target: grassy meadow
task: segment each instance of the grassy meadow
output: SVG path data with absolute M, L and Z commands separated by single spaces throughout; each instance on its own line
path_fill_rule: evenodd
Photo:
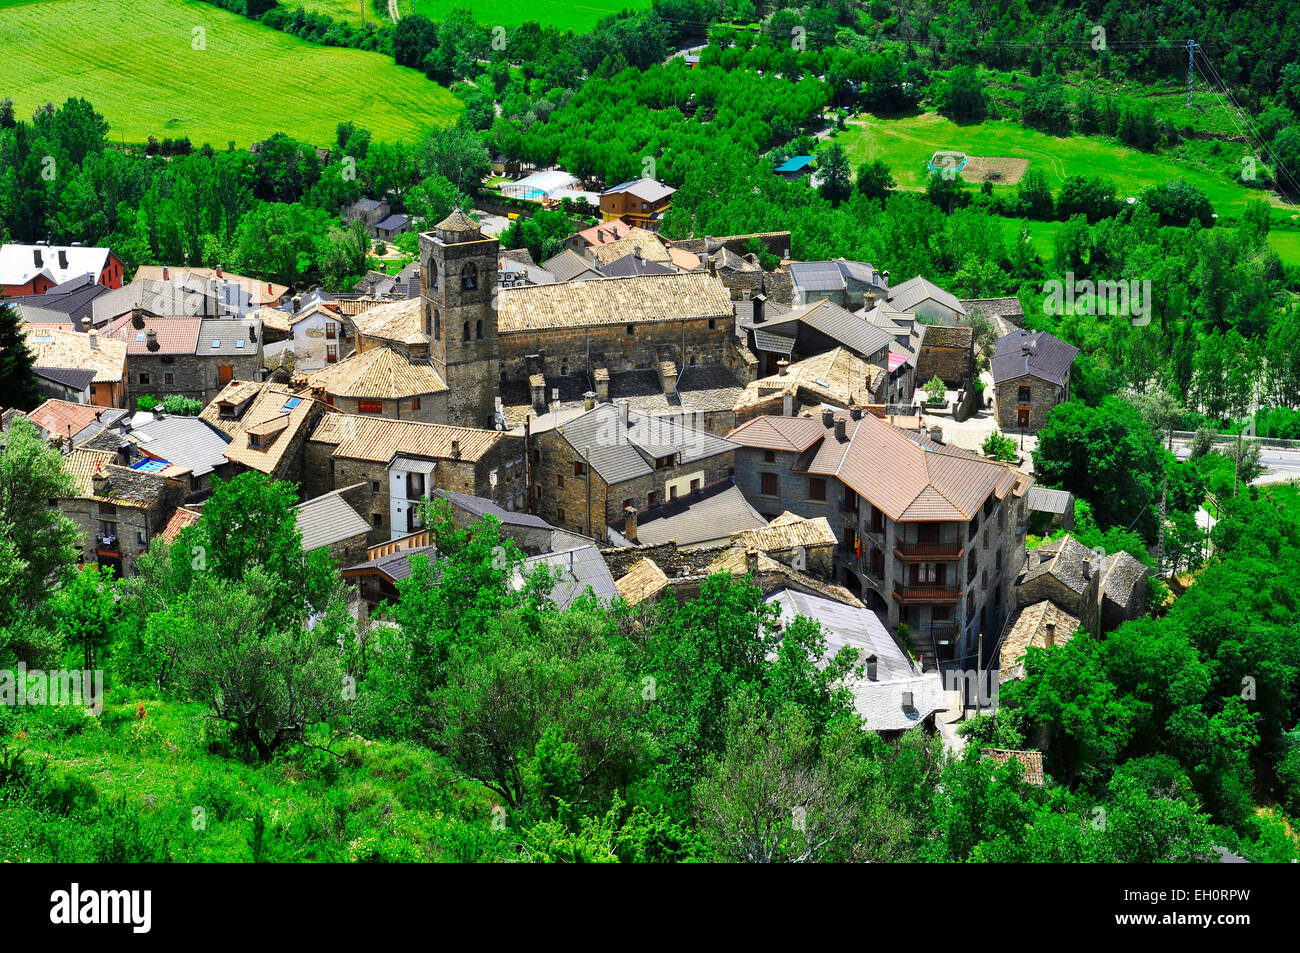
M 336 124 L 349 119 L 370 129 L 377 140 L 412 140 L 455 120 L 461 108 L 454 96 L 416 71 L 395 66 L 389 57 L 376 53 L 314 45 L 198 0 L 152 0 L 148 5 L 126 0 L 0 0 L 0 60 L 4 65 L 0 96 L 12 96 L 20 114 L 28 114 L 44 102 L 84 96 L 109 120 L 113 141 L 141 142 L 151 135 L 160 139 L 187 137 L 195 144 L 246 146 L 279 130 L 322 146 L 333 141 Z
M 503 0 L 398 0 L 403 14 L 414 10 L 436 21 L 443 19 L 454 8 L 467 8 L 473 12 L 478 23 L 486 25 L 516 26 L 529 20 L 577 33 L 587 32 L 602 18 L 626 9 L 639 9 L 649 6 L 649 0 L 534 0 L 528 3 L 507 2 Z

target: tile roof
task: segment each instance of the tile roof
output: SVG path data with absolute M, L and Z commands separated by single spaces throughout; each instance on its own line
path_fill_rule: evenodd
M 671 257 L 662 239 L 655 233 L 644 229 L 633 227 L 622 237 L 615 241 L 589 247 L 586 253 L 596 262 L 603 265 L 639 252 L 640 257 L 648 261 L 661 262 L 669 262 Z
M 124 343 L 97 333 L 95 337 L 96 346 L 92 348 L 90 334 L 68 330 L 25 325 L 24 330 L 28 346 L 33 353 L 37 366 L 87 369 L 95 372 L 94 383 L 121 383 L 125 373 L 127 347 Z
M 167 478 L 159 474 L 125 467 L 113 463 L 115 454 L 101 451 L 75 450 L 64 458 L 64 465 L 73 480 L 77 498 L 85 498 L 137 509 L 147 509 L 156 502 L 167 484 Z M 93 477 L 100 470 L 108 476 L 108 483 L 102 495 L 95 492 Z
M 798 516 L 787 511 L 774 519 L 764 527 L 744 531 L 732 537 L 738 544 L 765 552 L 791 549 L 797 546 L 808 547 L 833 546 L 838 542 L 825 516 L 811 519 Z
M 668 588 L 668 577 L 652 559 L 644 557 L 633 564 L 627 573 L 616 581 L 616 587 L 624 602 L 630 605 L 636 605 L 644 601 L 656 598 Z
M 717 278 L 703 273 L 683 273 L 671 275 L 640 276 L 500 289 L 498 293 L 498 331 L 502 334 L 532 330 L 656 322 L 729 317 L 732 312 L 730 292 Z
M 459 440 L 460 459 L 473 461 L 480 459 L 494 448 L 506 435 L 502 432 L 333 412 L 326 412 L 310 437 L 310 441 L 336 445 L 332 456 L 388 463 L 399 453 L 442 459 L 452 459 L 452 440 Z
M 892 519 L 906 521 L 970 520 L 991 493 L 1001 499 L 1014 490 L 1023 493 L 1033 479 L 1014 468 L 963 449 L 937 443 L 916 433 L 903 431 L 867 413 L 856 421 L 845 411 L 834 411 L 830 427 L 820 415 L 813 417 L 758 416 L 730 433 L 728 438 L 751 448 L 791 450 L 802 444 L 794 471 L 835 476 Z M 846 439 L 841 443 L 834 435 L 834 420 L 845 422 Z
M 229 419 L 220 419 L 219 406 L 222 402 L 243 405 L 248 398 L 250 382 L 232 381 L 200 412 L 200 418 L 232 436 L 225 453 L 228 460 L 268 474 L 276 470 L 300 429 L 309 423 L 321 406 L 307 391 L 271 382 L 256 386 L 258 391 L 231 427 Z M 280 434 L 266 446 L 253 446 L 250 436 L 275 434 Z
M 892 307 L 900 311 L 910 311 L 926 300 L 934 300 L 960 315 L 964 315 L 966 311 L 960 300 L 950 293 L 919 275 L 911 279 L 894 286 L 889 292 L 887 300 Z
M 166 354 L 178 354 L 193 355 L 199 353 L 198 349 L 200 330 L 204 322 L 199 318 L 187 318 L 171 317 L 159 318 L 148 315 L 143 316 L 142 327 L 136 328 L 131 315 L 124 315 L 111 323 L 101 337 L 108 337 L 125 343 L 129 355 Z M 158 350 L 153 351 L 148 348 L 148 333 L 151 329 L 157 333 Z
M 1019 761 L 1023 770 L 1023 778 L 1026 784 L 1041 787 L 1044 783 L 1042 752 L 1038 751 L 1005 749 L 981 748 L 981 754 L 999 765 L 1011 760 Z
M 1004 336 L 997 341 L 996 349 L 990 363 L 995 384 L 1030 376 L 1058 385 L 1063 386 L 1079 350 L 1047 332 L 1031 332 L 1021 329 Z
M 745 499 L 738 487 L 727 485 L 719 491 L 697 493 L 660 506 L 654 511 L 655 517 L 638 519 L 637 536 L 639 544 L 652 546 L 675 540 L 678 547 L 694 545 L 701 542 L 726 538 L 736 533 L 765 526 L 766 522 Z
M 424 330 L 421 312 L 421 299 L 417 297 L 373 305 L 355 315 L 353 321 L 360 335 L 407 345 L 428 343 L 428 337 Z
M 380 346 L 363 351 L 309 374 L 295 376 L 295 382 L 332 395 L 350 398 L 391 400 L 444 392 L 449 389 L 430 362 L 412 361 L 391 348 Z
M 575 233 L 588 245 L 598 245 L 607 244 L 626 236 L 634 227 L 618 218 L 611 221 L 601 223 Z
M 163 528 L 159 531 L 158 536 L 169 544 L 174 543 L 177 536 L 184 529 L 198 524 L 201 518 L 201 513 L 179 506 L 171 515 Z
M 303 552 L 308 552 L 356 537 L 368 534 L 371 528 L 369 522 L 357 513 L 342 497 L 338 489 L 296 505 L 296 526 L 302 536 Z
M 95 405 L 82 404 L 56 399 L 48 399 L 27 414 L 29 419 L 52 436 L 66 438 L 76 435 L 90 425 L 96 422 L 97 415 L 106 409 Z
M 846 406 L 851 403 L 861 406 L 873 403 L 873 396 L 886 372 L 882 368 L 869 363 L 846 348 L 841 347 L 789 364 L 785 373 L 762 378 L 748 384 L 737 403 L 737 408 L 761 402 L 790 388 L 804 392 L 809 399 L 818 402 L 828 402 Z
M 1004 683 L 1024 677 L 1024 658 L 1029 647 L 1045 648 L 1046 644 L 1046 625 L 1055 625 L 1055 645 L 1063 645 L 1070 640 L 1081 625 L 1080 620 L 1061 609 L 1047 599 L 1022 608 L 1002 641 L 999 654 L 999 682 Z

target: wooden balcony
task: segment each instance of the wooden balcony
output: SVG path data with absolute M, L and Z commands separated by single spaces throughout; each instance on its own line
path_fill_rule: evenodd
M 956 586 L 944 586 L 923 583 L 914 585 L 904 584 L 896 584 L 892 594 L 897 601 L 902 604 L 913 604 L 958 603 L 960 593 Z
M 965 551 L 964 545 L 958 542 L 950 543 L 924 543 L 900 541 L 896 541 L 894 551 L 896 557 L 906 562 L 937 561 L 957 561 L 962 557 Z

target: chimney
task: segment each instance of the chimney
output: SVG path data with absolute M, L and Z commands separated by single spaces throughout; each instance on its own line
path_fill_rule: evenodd
M 778 376 L 787 376 L 788 372 L 789 360 L 781 359 L 777 361 Z
M 166 264 L 162 268 L 162 281 L 169 281 L 169 268 Z
M 158 342 L 157 331 L 151 328 L 146 333 L 146 346 L 149 351 L 158 351 L 160 347 Z
M 904 691 L 902 694 L 902 709 L 906 712 L 911 712 L 915 711 L 915 708 L 913 700 L 913 693 L 910 691 Z
M 716 261 L 711 257 L 707 259 L 706 258 L 708 275 L 716 277 Z
M 637 512 L 634 506 L 628 506 L 624 508 L 625 518 L 625 526 L 624 535 L 630 542 L 637 542 Z
M 223 279 L 223 274 L 221 265 L 217 265 L 215 269 L 215 277 L 218 279 Z
M 873 309 L 876 305 L 876 297 L 874 293 L 869 291 L 866 296 L 866 306 L 867 310 Z
M 117 462 L 122 466 L 129 466 L 130 460 L 130 444 L 124 441 L 118 445 L 117 454 Z
M 43 259 L 41 251 L 39 248 L 33 248 L 33 258 L 35 267 L 39 268 L 43 268 Z
M 758 573 L 758 553 L 753 550 L 746 550 L 746 563 L 748 573 L 756 577 Z
M 834 414 L 832 410 L 828 408 L 824 408 L 822 411 L 822 418 L 823 426 L 830 429 L 834 424 Z
M 789 417 L 795 416 L 795 393 L 793 389 L 788 388 L 783 392 L 782 399 L 782 416 Z
M 630 428 L 631 424 L 630 415 L 630 402 L 624 401 L 621 406 L 623 421 L 626 427 Z
M 93 494 L 96 496 L 104 496 L 109 488 L 109 481 L 107 473 L 101 468 L 93 474 L 92 479 Z
M 943 431 L 941 427 L 936 426 L 930 428 L 929 433 L 930 438 L 934 443 L 943 444 Z
M 886 288 L 889 285 L 890 273 L 888 270 L 883 270 L 881 274 L 884 280 Z
M 763 323 L 765 319 L 764 306 L 767 297 L 761 293 L 753 297 L 753 324 Z
M 297 313 L 301 308 L 301 295 L 295 295 L 292 299 L 292 308 L 294 313 Z
M 878 659 L 877 655 L 873 654 L 867 657 L 865 661 L 866 673 L 867 678 L 871 681 L 876 681 L 878 676 Z
M 59 268 L 67 270 L 68 266 L 67 253 L 65 249 L 59 249 L 58 254 Z
M 887 415 L 886 412 L 887 406 L 883 404 L 868 404 L 866 408 L 867 412 L 879 419 L 885 419 Z
M 138 330 L 144 328 L 144 322 L 143 311 L 139 306 L 132 309 L 131 321 L 132 326 Z
M 835 420 L 835 435 L 837 442 L 841 443 L 846 442 L 847 438 L 846 429 L 846 422 L 843 418 Z
M 592 391 L 584 392 L 584 410 L 590 410 L 594 408 L 596 403 L 596 393 Z
M 1045 648 L 1050 649 L 1055 646 L 1056 634 L 1056 624 L 1048 622 L 1045 627 Z
M 861 420 L 863 413 L 862 408 L 852 404 L 849 409 L 851 418 L 855 421 Z
M 460 459 L 461 454 L 460 447 L 460 441 L 457 439 L 452 439 L 451 444 L 451 453 L 452 459 Z

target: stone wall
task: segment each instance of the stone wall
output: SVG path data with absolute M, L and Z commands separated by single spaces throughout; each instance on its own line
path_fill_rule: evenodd
M 603 325 L 590 327 L 516 331 L 500 334 L 501 371 L 508 381 L 526 381 L 529 374 L 526 357 L 540 354 L 545 374 L 563 376 L 586 369 L 590 358 L 590 371 L 604 366 L 612 373 L 628 370 L 656 368 L 659 364 L 658 349 L 662 346 L 672 346 L 681 366 L 689 366 L 692 356 L 697 364 L 727 364 L 732 340 L 733 317 L 729 313 L 690 321 L 635 322 L 630 325 Z M 686 353 L 684 359 L 680 353 L 684 344 Z
M 1001 382 L 996 388 L 995 398 L 998 424 L 1004 431 L 1019 430 L 1019 409 L 1026 407 L 1030 409 L 1028 430 L 1035 432 L 1042 428 L 1051 409 L 1066 399 L 1067 390 L 1035 377 L 1028 376 Z M 1019 392 L 1022 387 L 1028 387 L 1030 392 L 1028 401 L 1021 400 Z
M 262 362 L 260 344 L 249 342 L 250 354 L 237 356 L 127 354 L 127 375 L 131 396 L 152 395 L 163 397 L 175 394 L 198 400 L 205 404 L 211 401 L 224 387 L 218 380 L 219 366 L 232 366 L 234 379 L 256 381 L 261 380 Z M 140 378 L 143 373 L 149 376 L 147 384 Z

